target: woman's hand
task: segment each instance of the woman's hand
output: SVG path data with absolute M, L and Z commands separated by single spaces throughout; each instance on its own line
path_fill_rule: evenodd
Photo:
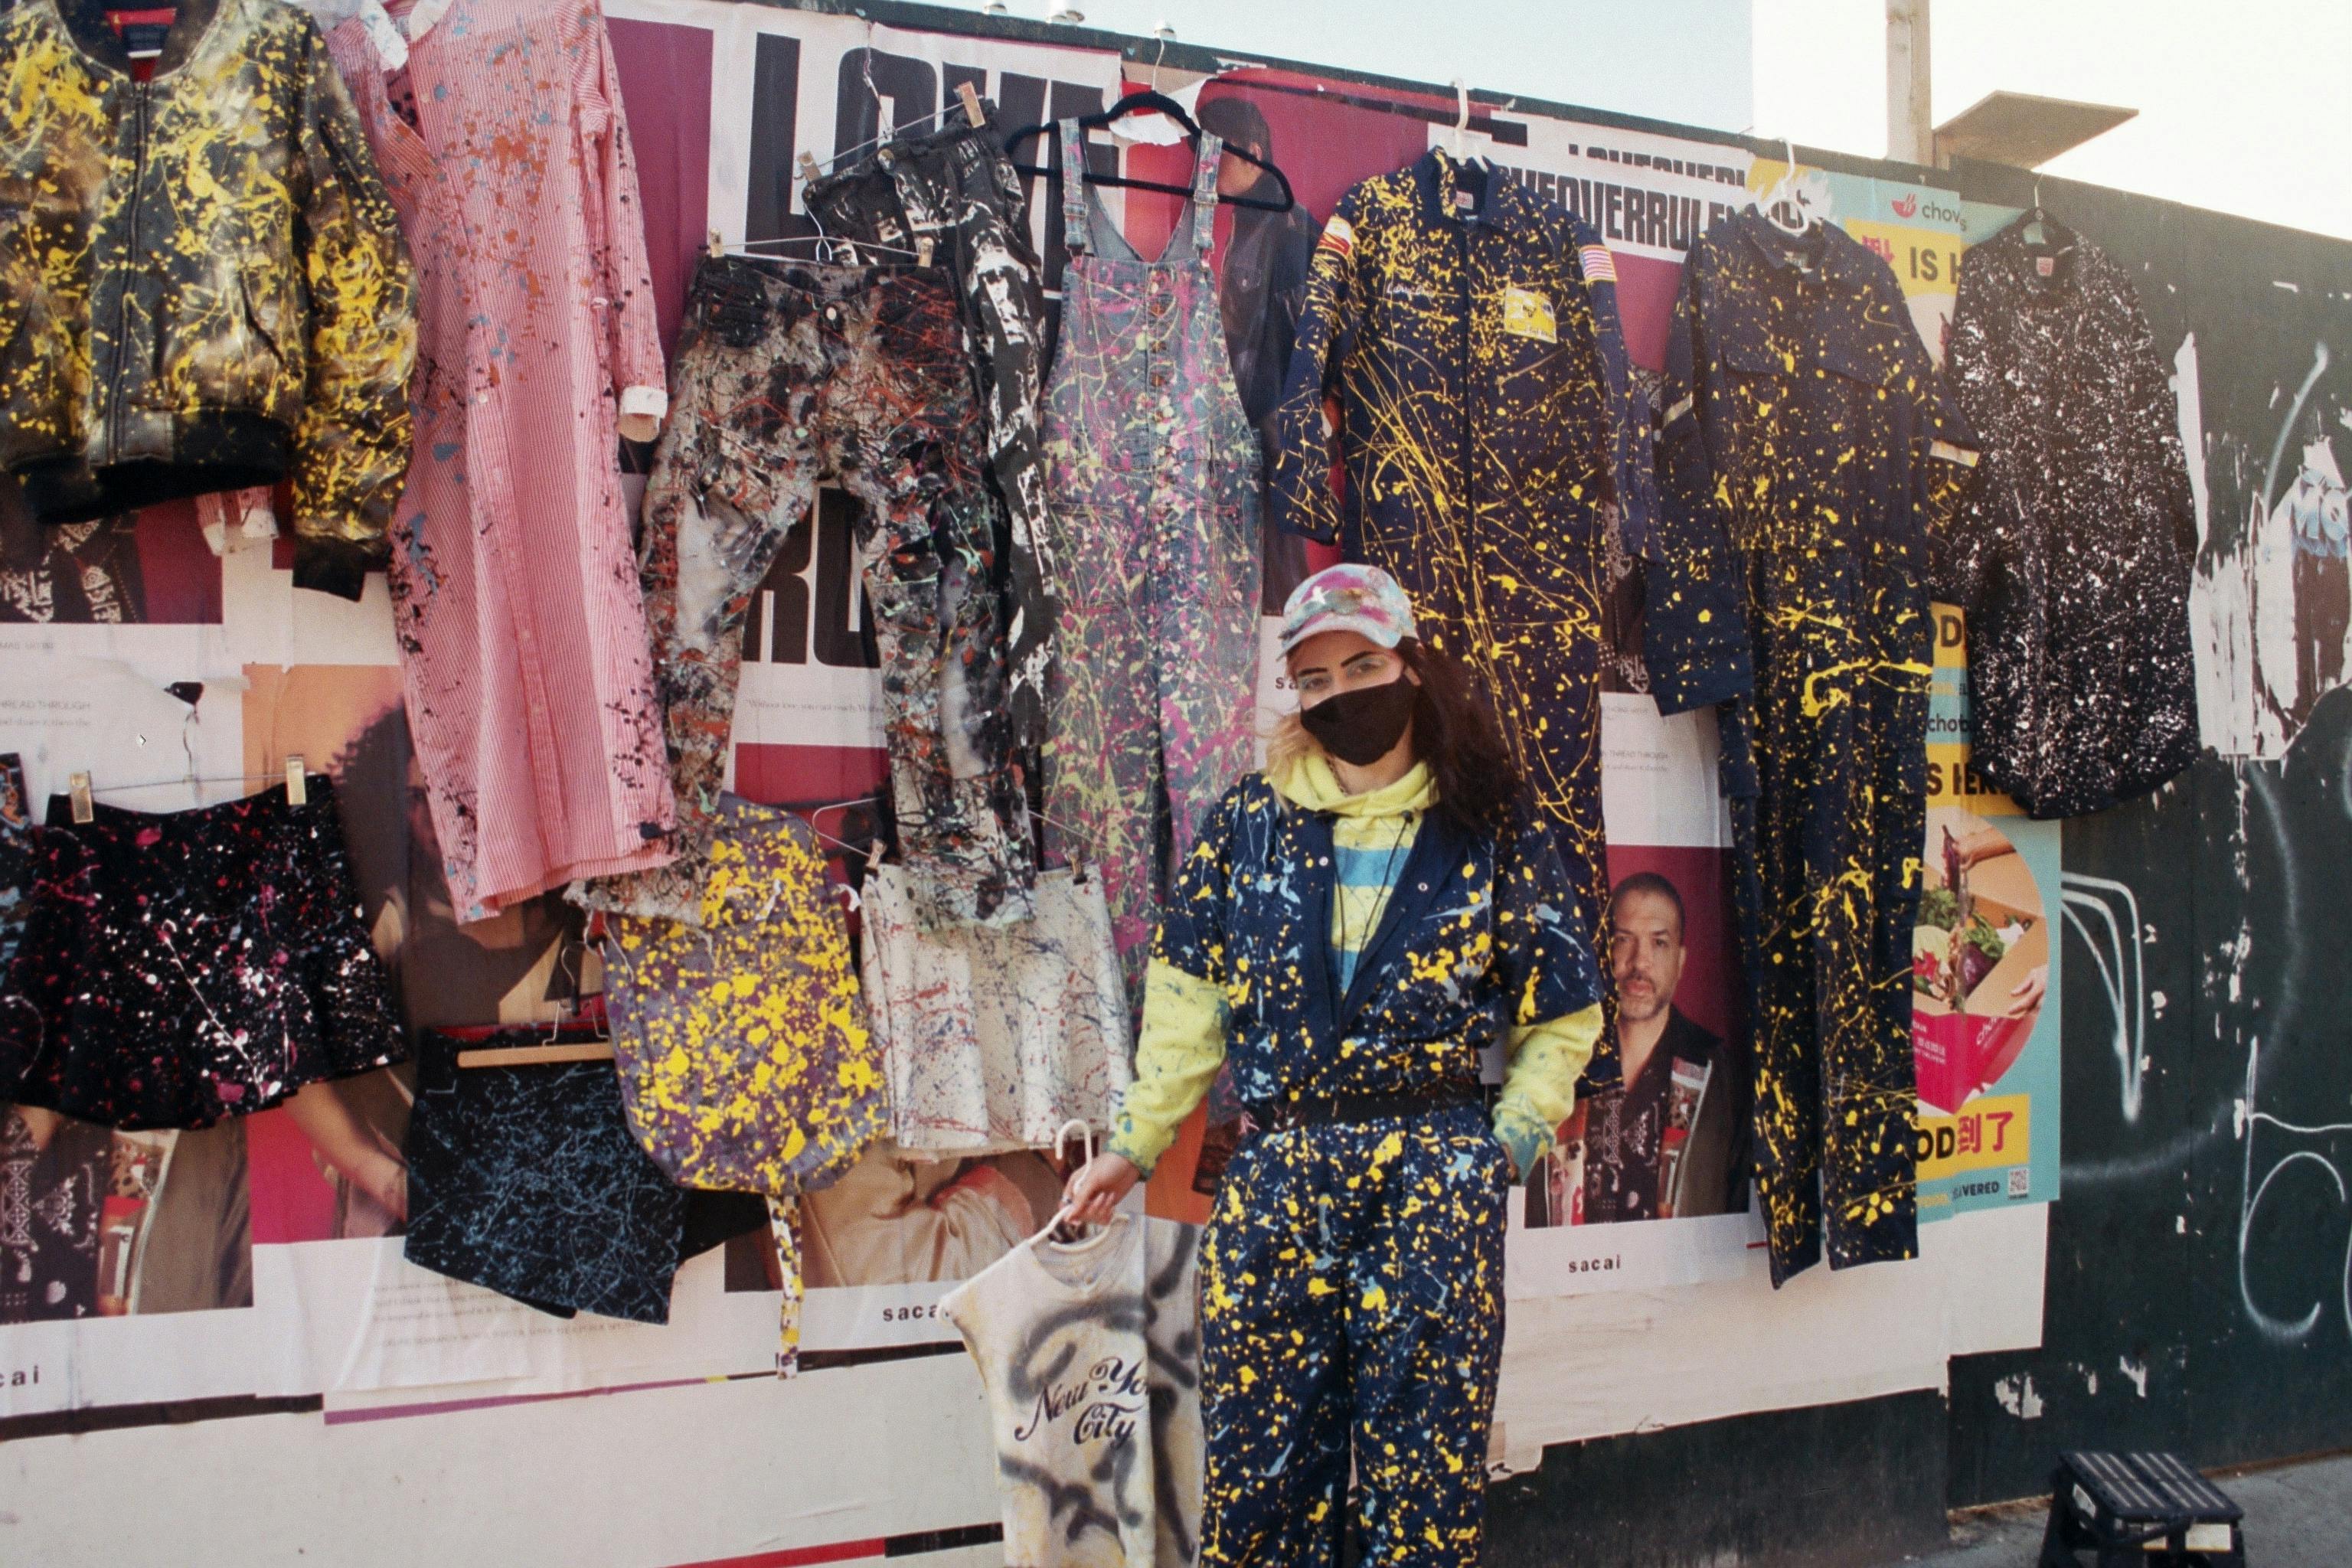
M 1101 1226 L 1108 1222 L 1114 1211 L 1141 1178 L 1138 1167 L 1124 1156 L 1105 1152 L 1095 1156 L 1070 1177 L 1064 1190 L 1064 1204 L 1074 1222 Z
M 2046 997 L 2048 983 L 2048 964 L 2032 968 L 2011 990 L 2011 995 L 2013 999 L 2007 1010 L 2010 1016 L 2021 1016 L 2041 1007 Z

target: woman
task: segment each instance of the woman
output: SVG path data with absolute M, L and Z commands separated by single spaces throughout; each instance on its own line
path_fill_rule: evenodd
M 1303 710 L 1275 739 L 1267 769 L 1231 789 L 1205 823 L 1165 908 L 1149 972 L 1137 1070 L 1108 1150 L 1073 1175 L 1066 1196 L 1077 1217 L 1100 1222 L 1150 1167 L 1224 1064 L 1256 1128 L 1225 1171 L 1201 1252 L 1205 1479 L 1202 1564 L 1325 1565 L 1334 1561 L 1352 1457 L 1366 1563 L 1467 1565 L 1478 1557 L 1487 1436 L 1501 1339 L 1505 1193 L 1548 1147 L 1600 1029 L 1599 977 L 1572 889 L 1489 716 L 1454 662 L 1416 640 L 1407 596 L 1378 568 L 1346 564 L 1304 581 L 1286 603 L 1281 646 Z M 1478 1086 L 1482 1046 L 1506 1047 L 1509 1071 L 1490 1118 Z

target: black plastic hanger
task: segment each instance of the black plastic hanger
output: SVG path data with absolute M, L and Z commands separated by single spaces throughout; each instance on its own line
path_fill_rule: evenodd
M 2021 237 L 2029 249 L 2040 253 L 2058 254 L 2071 248 L 2071 233 L 2042 206 L 2039 177 L 2033 182 L 2033 204 L 2021 217 Z
M 1197 149 L 1202 128 L 1175 100 L 1155 90 L 1142 89 L 1127 94 L 1108 110 L 1077 119 L 1081 130 L 1104 127 L 1132 113 L 1155 110 L 1165 114 L 1183 127 L 1192 144 Z M 1223 153 L 1271 174 L 1282 190 L 1279 202 L 1251 196 L 1219 195 L 1220 203 L 1275 212 L 1291 211 L 1297 205 L 1289 182 L 1277 166 L 1228 142 Z M 1191 186 L 1087 172 L 1083 177 L 1091 184 L 1150 190 L 1190 197 Z M 1022 128 L 1005 138 L 1004 150 L 1009 156 L 1019 142 L 1052 130 L 1056 122 L 1049 121 Z M 1054 178 L 1060 172 L 1053 166 L 1015 164 L 1012 166 L 1020 174 Z

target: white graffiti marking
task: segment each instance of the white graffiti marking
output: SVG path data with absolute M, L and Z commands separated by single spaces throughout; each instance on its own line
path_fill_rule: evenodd
M 2124 1121 L 2136 1126 L 2141 1114 L 2144 1092 L 2146 1002 L 2143 930 L 2136 896 L 2127 884 L 2072 872 L 2062 872 L 2063 916 L 2088 946 L 2111 1005 L 2115 1027 L 2111 1043 L 2121 1070 L 2120 1097 Z M 2084 912 L 2099 923 L 2095 932 Z M 2126 917 L 2118 921 L 2118 906 Z
M 2297 1149 L 2273 1162 L 2256 1182 L 2255 1131 L 2264 1126 L 2302 1139 L 2330 1140 L 2352 1133 L 2352 1121 L 2303 1126 L 2255 1109 L 2259 1070 L 2260 1043 L 2258 1039 L 2250 1047 L 2245 1091 L 2245 1159 L 2238 1249 L 2238 1269 L 2242 1305 L 2258 1331 L 2274 1342 L 2290 1344 L 2308 1338 L 2321 1320 L 2326 1305 L 2315 1300 L 2302 1318 L 2289 1321 L 2264 1311 L 2254 1300 L 2248 1272 L 2249 1243 L 2254 1218 L 2273 1182 L 2287 1169 L 2306 1162 L 2318 1167 L 2335 1189 L 2339 1206 L 2352 1207 L 2352 1194 L 2332 1147 L 2326 1154 L 2309 1148 Z M 2352 1247 L 2347 1245 L 2341 1306 L 2347 1331 L 2352 1331 Z

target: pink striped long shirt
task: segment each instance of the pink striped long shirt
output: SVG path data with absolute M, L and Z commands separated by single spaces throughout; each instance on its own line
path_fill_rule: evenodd
M 330 46 L 351 87 L 421 275 L 414 463 L 393 531 L 391 574 L 410 727 L 455 907 L 468 921 L 566 882 L 662 864 L 675 808 L 617 457 L 616 430 L 648 438 L 665 411 L 664 376 L 634 163 L 604 22 L 594 0 L 456 0 L 411 43 L 405 69 L 390 72 L 359 18 L 335 27 Z

